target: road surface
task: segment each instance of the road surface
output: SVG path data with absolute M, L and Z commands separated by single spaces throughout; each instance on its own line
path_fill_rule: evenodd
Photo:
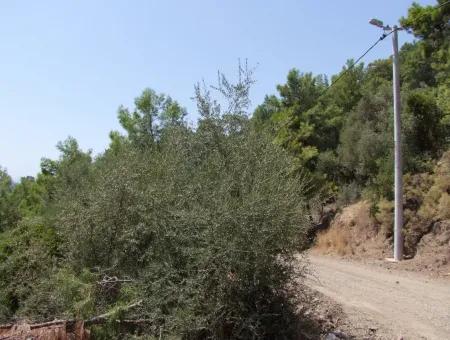
M 444 281 L 432 280 L 427 277 L 394 271 L 360 263 L 337 259 L 329 257 L 310 256 L 312 272 L 307 281 L 308 286 L 316 290 L 340 304 L 352 325 L 364 327 L 371 325 L 378 331 L 379 339 L 396 339 L 402 335 L 405 340 L 414 339 L 429 339 L 450 340 L 450 281 Z

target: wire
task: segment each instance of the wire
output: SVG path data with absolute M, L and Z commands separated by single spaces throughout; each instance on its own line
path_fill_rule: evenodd
M 397 30 L 404 29 L 401 27 L 397 27 L 399 28 L 393 29 L 387 33 L 383 33 L 383 35 L 374 43 L 358 58 L 343 72 L 326 88 L 320 97 L 321 97 L 326 94 L 329 89 L 331 88 L 340 80 L 351 70 L 356 66 L 360 60 L 366 56 L 374 47 L 392 33 Z M 450 4 L 450 0 L 441 4 L 434 9 L 439 9 L 448 4 Z M 429 13 L 424 13 L 415 20 L 419 20 L 423 17 Z
M 440 9 L 442 7 L 447 4 L 450 4 L 450 1 L 445 1 L 447 2 L 440 4 L 442 5 L 437 6 L 436 9 Z
M 393 32 L 393 30 L 388 33 L 385 33 L 374 43 L 358 58 L 343 72 L 328 86 L 322 94 L 323 95 L 331 88 L 341 79 L 351 70 L 354 68 L 359 61 L 363 58 L 379 43 L 385 38 Z

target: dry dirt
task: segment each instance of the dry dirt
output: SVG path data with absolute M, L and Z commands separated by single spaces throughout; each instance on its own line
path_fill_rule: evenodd
M 450 280 L 436 279 L 414 273 L 389 269 L 374 265 L 324 256 L 311 255 L 310 259 L 311 265 L 311 273 L 307 281 L 307 285 L 325 297 L 321 299 L 330 306 L 335 302 L 342 308 L 342 316 L 336 327 L 354 339 L 398 339 L 402 336 L 404 340 L 415 339 L 450 339 Z
M 386 235 L 380 231 L 380 227 L 374 218 L 370 216 L 370 203 L 366 201 L 361 201 L 344 208 L 332 221 L 329 228 L 318 233 L 314 246 L 311 250 L 311 254 L 322 255 L 330 255 L 354 259 L 367 263 L 375 263 L 379 266 L 390 267 L 383 259 L 392 256 L 392 239 L 386 239 Z M 443 277 L 450 273 L 450 219 L 434 221 L 427 233 L 417 243 L 415 256 L 394 266 L 406 271 L 420 272 L 430 276 Z
M 371 204 L 367 201 L 360 201 L 346 207 L 334 217 L 328 229 L 319 232 L 316 238 L 314 248 L 315 251 L 322 254 L 332 254 L 342 256 L 348 256 L 364 258 L 383 258 L 389 250 L 389 245 L 385 236 L 379 233 L 379 227 L 374 219 L 370 214 L 370 208 Z

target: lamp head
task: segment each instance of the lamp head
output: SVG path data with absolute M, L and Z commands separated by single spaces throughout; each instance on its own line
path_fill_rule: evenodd
M 370 21 L 369 19 L 369 23 L 380 28 L 384 28 L 384 26 L 383 21 L 373 18 Z

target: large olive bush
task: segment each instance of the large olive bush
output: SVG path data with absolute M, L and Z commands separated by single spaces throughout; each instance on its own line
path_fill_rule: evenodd
M 294 269 L 292 260 L 295 252 L 304 246 L 304 235 L 308 222 L 301 178 L 290 172 L 292 160 L 264 134 L 253 130 L 247 118 L 231 115 L 223 117 L 205 117 L 195 131 L 181 125 L 167 126 L 156 143 L 144 149 L 126 143 L 114 153 L 107 153 L 97 160 L 89 178 L 77 193 L 60 201 L 60 213 L 56 222 L 58 233 L 64 241 L 65 262 L 76 274 L 86 271 L 133 280 L 122 285 L 119 293 L 97 292 L 93 294 L 97 313 L 142 300 L 141 305 L 126 312 L 126 318 L 145 319 L 148 332 L 179 335 L 188 338 L 288 338 L 293 330 L 292 317 L 294 313 L 292 287 L 303 273 Z

